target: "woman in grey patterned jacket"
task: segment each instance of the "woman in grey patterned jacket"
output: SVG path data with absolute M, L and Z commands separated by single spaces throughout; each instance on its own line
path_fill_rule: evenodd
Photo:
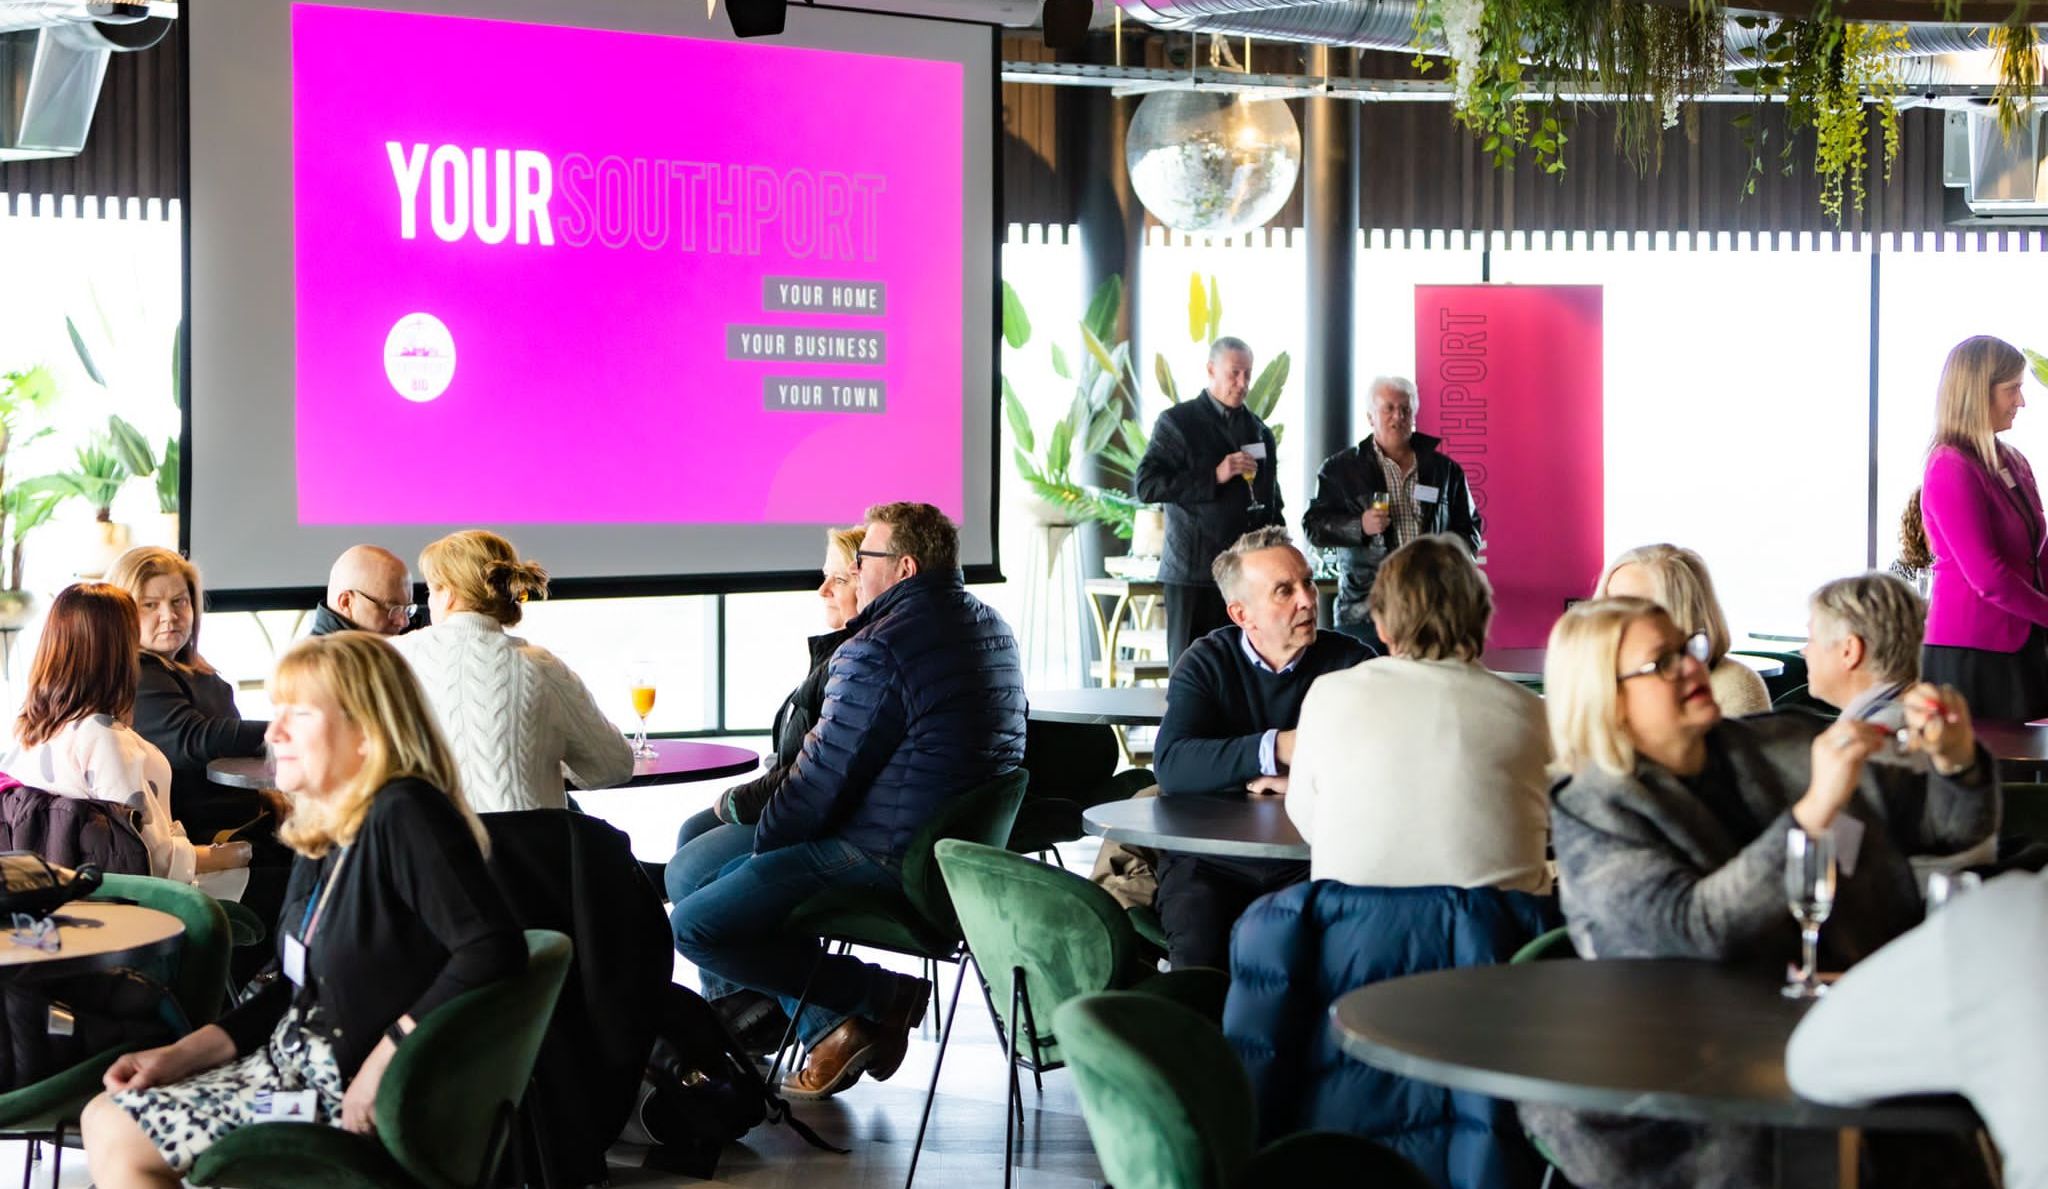
M 1986 838 L 1998 824 L 1999 796 L 1994 761 L 1975 740 L 1967 706 L 1953 690 L 1921 684 L 1906 692 L 1908 756 L 1867 762 L 1893 745 L 1890 732 L 1859 721 L 1826 721 L 1797 712 L 1724 721 L 1709 686 L 1703 638 L 1684 639 L 1663 610 L 1642 599 L 1603 599 L 1572 607 L 1551 632 L 1545 678 L 1553 747 L 1567 778 L 1554 790 L 1553 831 L 1563 909 L 1582 958 L 1696 957 L 1753 966 L 1767 979 L 1798 955 L 1798 932 L 1786 903 L 1783 874 L 1788 831 L 1835 834 L 1840 870 L 1833 909 L 1821 938 L 1822 969 L 1842 970 L 1920 921 L 1923 909 L 1908 855 L 1952 853 Z M 1524 1107 L 1524 1119 L 1581 1189 L 1609 1186 L 1761 1185 L 1769 1182 L 1767 1135 L 1762 1130 L 1595 1116 Z

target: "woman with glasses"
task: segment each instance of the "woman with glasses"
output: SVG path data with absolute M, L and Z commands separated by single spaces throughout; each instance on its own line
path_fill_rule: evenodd
M 300 1095 L 306 1120 L 369 1135 L 379 1083 L 398 1046 L 427 1014 L 465 992 L 514 975 L 525 967 L 525 942 L 485 865 L 486 831 L 465 802 L 454 758 L 404 663 L 384 640 L 362 632 L 344 632 L 301 642 L 282 659 L 270 685 L 277 715 L 269 730 L 279 785 L 294 801 L 282 838 L 296 851 L 277 950 L 281 975 L 219 1019 L 169 1046 L 123 1055 L 103 1076 L 104 1091 L 84 1111 L 82 1128 L 94 1182 L 105 1189 L 176 1186 L 206 1148 L 240 1126 L 276 1119 Z
M 1928 619 L 1921 666 L 1927 677 L 1959 688 L 1979 718 L 2028 722 L 2048 715 L 2048 581 L 2042 572 L 2048 555 L 2048 518 L 2026 457 L 1997 437 L 2011 427 L 2024 402 L 2025 356 L 2008 342 L 1982 335 L 1959 344 L 1949 353 L 1939 385 L 1935 427 L 1923 476 L 1921 508 L 1931 552 Z
M 1839 972 L 1918 922 L 1923 907 L 1908 855 L 1954 853 L 1988 836 L 1999 821 L 1999 793 L 1993 758 L 1975 741 L 1969 709 L 1952 689 L 1919 683 L 1904 694 L 1906 725 L 1900 734 L 1863 722 L 1785 713 L 1740 720 L 1723 718 L 1708 679 L 1709 639 L 1683 633 L 1664 609 L 1644 599 L 1610 598 L 1575 605 L 1553 627 L 1545 670 L 1546 707 L 1555 760 L 1567 776 L 1553 794 L 1552 825 L 1562 905 L 1578 953 L 1585 958 L 1683 957 L 1743 964 L 1773 982 L 1800 953 L 1800 936 L 1786 898 L 1787 833 L 1832 834 L 1839 862 L 1835 898 L 1820 939 L 1821 969 Z M 1611 1119 L 1525 1107 L 1524 1114 L 1574 1183 L 1585 1185 L 1739 1185 L 1767 1183 L 1766 1147 L 1757 1131 Z M 1869 764 L 1880 752 L 1912 753 Z
M 1703 634 L 1708 640 L 1707 666 L 1714 698 L 1723 713 L 1734 718 L 1767 712 L 1771 707 L 1769 692 L 1761 677 L 1752 669 L 1727 655 L 1733 640 L 1704 561 L 1696 552 L 1668 544 L 1651 544 L 1626 551 L 1612 561 L 1596 585 L 1595 598 L 1629 597 L 1646 599 L 1663 607 L 1685 635 Z
M 547 573 L 538 563 L 520 559 L 509 540 L 485 530 L 466 530 L 428 544 L 419 561 L 429 589 L 430 627 L 391 640 L 410 663 L 457 759 L 468 801 L 479 813 L 567 807 L 564 774 L 579 788 L 600 788 L 625 782 L 633 773 L 632 747 L 603 713 L 579 677 L 550 652 L 505 632 L 521 620 L 526 599 L 547 594 Z

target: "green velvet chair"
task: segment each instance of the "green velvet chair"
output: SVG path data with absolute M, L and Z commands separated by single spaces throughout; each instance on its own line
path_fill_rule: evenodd
M 1508 965 L 1521 964 L 1539 961 L 1574 960 L 1578 957 L 1566 926 L 1560 926 L 1538 936 L 1523 946 L 1510 957 Z M 1524 1135 L 1532 1147 L 1545 1162 L 1545 1172 L 1541 1189 L 1550 1189 L 1558 1175 L 1558 1168 L 1547 1147 L 1540 1138 L 1525 1128 Z
M 165 984 L 187 1026 L 194 1028 L 213 1022 L 223 1009 L 228 990 L 229 924 L 219 901 L 192 886 L 147 876 L 108 874 L 90 900 L 125 900 L 175 916 L 185 930 L 176 955 L 142 970 Z M 0 1136 L 31 1141 L 30 1156 L 23 1173 L 26 1186 L 40 1140 L 49 1139 L 53 1148 L 53 1185 L 60 1178 L 64 1136 L 75 1124 L 83 1108 L 100 1090 L 104 1073 L 120 1055 L 147 1046 L 132 1043 L 98 1053 L 65 1070 L 27 1086 L 0 1095 Z
M 1130 917 L 1108 892 L 1076 874 L 998 848 L 947 839 L 937 844 L 936 855 L 955 905 L 967 947 L 985 983 L 1008 1061 L 1010 1109 L 1006 1127 L 1022 1112 L 1017 1067 L 1026 1063 L 1036 1079 L 1065 1063 L 1058 1035 L 1050 1026 L 1057 1008 L 1077 995 L 1132 988 L 1179 1001 L 1218 1023 L 1230 982 L 1226 971 L 1195 969 L 1158 974 L 1156 952 L 1139 935 Z M 918 1146 L 913 1148 L 912 1177 L 925 1126 L 921 1121 Z M 940 1065 L 935 1064 L 931 1082 L 936 1088 Z
M 1806 686 L 1808 682 L 1808 670 L 1804 654 L 1797 651 L 1790 652 L 1740 649 L 1730 649 L 1730 655 L 1750 656 L 1779 661 L 1784 667 L 1783 673 L 1775 677 L 1764 678 L 1768 694 L 1775 709 L 1779 700 L 1796 689 Z
M 528 966 L 522 974 L 464 993 L 422 1019 L 395 1054 L 382 1079 L 374 1107 L 375 1137 L 357 1135 L 334 1126 L 309 1123 L 263 1123 L 231 1132 L 204 1152 L 187 1179 L 194 1185 L 310 1189 L 475 1189 L 493 1184 L 572 956 L 570 938 L 552 930 L 527 930 Z
M 1120 1189 L 1435 1189 L 1427 1176 L 1399 1154 L 1363 1136 L 1329 1132 L 1299 1133 L 1256 1148 L 1256 1109 L 1251 1088 L 1236 1055 L 1218 1028 L 1189 1008 L 1139 992 L 1106 992 L 1074 998 L 1053 1015 L 1104 1177 Z

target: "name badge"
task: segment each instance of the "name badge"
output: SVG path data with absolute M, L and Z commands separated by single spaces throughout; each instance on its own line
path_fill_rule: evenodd
M 1441 493 L 1438 487 L 1418 484 L 1414 489 L 1414 498 L 1417 503 L 1436 503 L 1440 499 Z
M 283 940 L 282 966 L 284 975 L 295 985 L 302 988 L 306 985 L 307 977 L 306 965 L 307 949 L 301 940 L 287 933 Z
M 309 1090 L 293 1091 L 259 1091 L 256 1095 L 252 1113 L 256 1116 L 272 1120 L 314 1122 L 317 1115 L 317 1097 L 315 1091 Z

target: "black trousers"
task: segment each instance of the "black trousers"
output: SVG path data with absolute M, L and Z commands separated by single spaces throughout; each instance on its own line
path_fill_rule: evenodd
M 1228 971 L 1230 934 L 1239 917 L 1258 897 L 1308 879 L 1308 862 L 1214 858 L 1165 853 L 1158 867 L 1158 885 L 1155 905 L 1169 942 L 1169 963 L 1174 970 L 1205 966 Z
M 1921 657 L 1921 677 L 1924 681 L 1952 686 L 1962 693 L 1976 719 L 2026 722 L 2048 716 L 2048 630 L 2036 624 L 2019 650 L 2010 653 L 1951 646 L 1923 645 Z
M 1215 584 L 1192 584 L 1166 583 L 1164 587 L 1164 599 L 1167 616 L 1168 646 L 1168 662 L 1174 662 L 1193 641 L 1213 631 L 1230 625 L 1226 602 Z

